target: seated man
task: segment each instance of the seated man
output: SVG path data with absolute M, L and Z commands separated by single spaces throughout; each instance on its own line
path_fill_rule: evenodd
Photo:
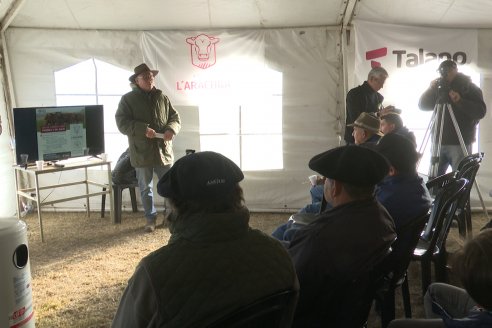
M 135 168 L 131 165 L 128 147 L 120 156 L 115 166 L 112 171 L 112 181 L 114 185 L 137 184 L 136 172 Z
M 298 211 L 298 214 L 305 214 L 308 216 L 313 215 L 320 213 L 322 204 L 322 200 L 324 191 L 324 186 L 325 178 L 318 176 L 316 184 L 311 187 L 310 191 L 311 199 L 311 203 L 306 205 Z M 293 220 L 297 215 L 292 215 L 287 222 L 279 226 L 272 232 L 272 236 L 277 239 L 281 241 L 291 241 L 296 231 L 301 227 L 305 225 L 305 223 L 298 223 Z M 327 210 L 331 208 L 331 204 L 326 204 L 324 210 Z
M 353 124 L 346 125 L 349 127 L 353 127 L 353 135 L 356 145 L 368 144 L 372 144 L 377 142 L 383 134 L 381 133 L 380 128 L 380 121 L 375 114 L 371 113 L 362 112 Z
M 329 327 L 336 314 L 334 312 L 339 296 L 333 291 L 347 280 L 362 274 L 385 257 L 396 236 L 393 220 L 388 213 L 374 198 L 375 185 L 385 177 L 389 168 L 383 156 L 370 149 L 354 146 L 345 146 L 333 149 L 315 156 L 309 161 L 309 167 L 325 177 L 324 194 L 325 200 L 333 205 L 332 209 L 320 214 L 315 221 L 297 231 L 288 248 L 298 274 L 301 291 L 294 319 L 294 327 Z
M 376 197 L 381 204 L 388 210 L 394 220 L 397 232 L 411 220 L 426 213 L 430 208 L 432 201 L 430 194 L 422 178 L 418 175 L 416 167 L 418 161 L 419 155 L 411 141 L 405 137 L 398 134 L 391 133 L 381 138 L 375 148 L 379 153 L 386 157 L 390 165 L 389 174 L 377 185 L 376 192 Z
M 450 328 L 471 328 L 492 327 L 492 229 L 486 229 L 465 245 L 462 252 L 458 256 L 453 267 L 465 289 L 442 283 L 431 284 L 424 298 L 424 307 L 427 319 L 402 319 L 391 321 L 389 328 L 439 328 L 443 327 Z
M 390 112 L 380 117 L 381 122 L 380 127 L 381 125 L 381 132 L 385 135 L 390 133 L 394 133 L 399 134 L 409 139 L 413 143 L 415 148 L 417 146 L 416 142 L 416 138 L 413 132 L 403 125 L 403 122 L 401 118 L 398 114 Z
M 239 308 L 268 295 L 285 290 L 298 290 L 298 284 L 292 261 L 281 243 L 259 231 L 249 227 L 249 211 L 243 204 L 243 193 L 239 183 L 244 177 L 239 167 L 229 159 L 215 152 L 199 152 L 181 157 L 159 182 L 157 188 L 160 195 L 169 199 L 175 215 L 169 218 L 171 237 L 167 245 L 160 248 L 142 259 L 124 292 L 112 324 L 113 327 L 203 327 Z M 296 298 L 289 306 L 293 309 Z
M 381 138 L 373 148 L 380 153 L 388 160 L 390 167 L 388 175 L 377 185 L 375 193 L 376 198 L 387 210 L 394 220 L 397 231 L 411 220 L 427 212 L 431 205 L 432 200 L 428 190 L 422 178 L 419 177 L 416 168 L 417 161 L 419 156 L 412 143 L 406 138 L 396 134 L 392 133 Z M 293 237 L 296 231 L 306 224 L 300 223 L 294 223 L 292 216 L 288 222 L 278 227 L 272 234 L 273 237 L 283 241 L 290 241 Z M 312 213 L 313 215 L 319 213 L 321 206 L 321 198 L 312 203 L 309 207 L 305 207 L 303 213 Z M 315 185 L 312 189 L 321 190 L 320 185 Z M 326 209 L 330 209 L 331 205 L 328 203 Z

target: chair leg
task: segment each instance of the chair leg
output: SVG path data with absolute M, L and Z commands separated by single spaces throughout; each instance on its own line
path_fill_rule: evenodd
M 447 267 L 447 253 L 446 249 L 443 244 L 443 247 L 441 251 L 437 255 L 434 262 L 435 270 L 436 281 L 441 282 L 448 282 Z
M 104 194 L 102 195 L 101 206 L 101 218 L 104 218 L 105 216 L 105 208 L 106 194 Z M 104 193 L 106 190 L 106 189 L 104 186 L 102 190 Z
M 133 187 L 129 187 L 130 196 L 131 200 L 132 210 L 134 213 L 138 211 L 137 204 L 135 188 Z
M 458 211 L 460 212 L 455 215 L 455 218 L 458 224 L 458 231 L 461 238 L 465 239 L 467 234 L 466 219 L 466 213 L 465 215 L 466 210 L 462 209 L 464 210 Z
M 404 308 L 406 318 L 411 318 L 412 316 L 411 306 L 410 295 L 409 289 L 408 276 L 406 275 L 401 287 L 402 291 L 402 295 Z
M 427 258 L 422 258 L 420 262 L 421 262 L 421 270 L 422 296 L 424 296 L 427 290 L 427 289 L 431 282 L 431 260 Z
M 395 319 L 395 289 L 391 287 L 390 288 L 384 295 L 381 301 L 381 314 L 382 328 L 386 328 L 393 319 Z
M 472 225 L 472 220 L 471 213 L 470 202 L 468 202 L 466 206 L 465 215 L 466 226 L 467 234 L 467 238 L 469 239 L 473 238 Z
M 114 206 L 114 223 L 121 223 L 121 219 L 122 201 L 122 190 L 121 188 L 117 186 L 113 186 Z

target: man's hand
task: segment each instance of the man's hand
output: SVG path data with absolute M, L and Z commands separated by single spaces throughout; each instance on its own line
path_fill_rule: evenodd
M 146 128 L 145 136 L 148 138 L 155 138 L 156 133 L 155 130 L 149 127 Z
M 450 100 L 454 103 L 458 103 L 461 99 L 461 97 L 459 93 L 452 90 L 450 91 L 449 92 L 449 96 Z
M 172 131 L 168 130 L 167 129 L 164 133 L 164 141 L 169 141 L 173 139 L 174 137 L 174 133 Z

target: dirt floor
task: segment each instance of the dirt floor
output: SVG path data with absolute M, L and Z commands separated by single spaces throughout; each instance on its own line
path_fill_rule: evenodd
M 41 243 L 37 214 L 29 214 L 23 219 L 28 225 L 28 236 L 36 327 L 109 327 L 123 291 L 139 260 L 150 252 L 166 244 L 170 235 L 167 228 L 158 228 L 155 233 L 149 234 L 143 232 L 144 220 L 141 213 L 123 212 L 122 224 L 113 225 L 108 217 L 100 218 L 97 212 L 92 213 L 89 219 L 84 213 L 57 213 L 43 212 L 43 222 L 45 242 Z M 274 228 L 288 219 L 290 213 L 252 213 L 250 225 L 270 234 Z M 418 264 L 413 263 L 409 271 L 413 317 L 423 316 L 421 298 L 419 269 Z M 448 248 L 452 251 L 460 248 L 464 242 L 457 237 L 457 228 L 453 228 L 448 239 Z M 474 232 L 485 224 L 486 219 L 482 213 L 477 213 L 474 217 Z M 372 310 L 368 327 L 380 327 L 380 320 Z M 403 317 L 400 292 L 396 291 L 397 317 Z

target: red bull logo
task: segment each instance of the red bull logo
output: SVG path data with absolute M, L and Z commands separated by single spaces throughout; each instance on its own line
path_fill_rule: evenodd
M 203 34 L 199 34 L 198 36 L 186 38 L 186 42 L 191 46 L 191 59 L 193 65 L 202 69 L 206 69 L 216 63 L 216 48 L 215 46 L 221 39 Z

